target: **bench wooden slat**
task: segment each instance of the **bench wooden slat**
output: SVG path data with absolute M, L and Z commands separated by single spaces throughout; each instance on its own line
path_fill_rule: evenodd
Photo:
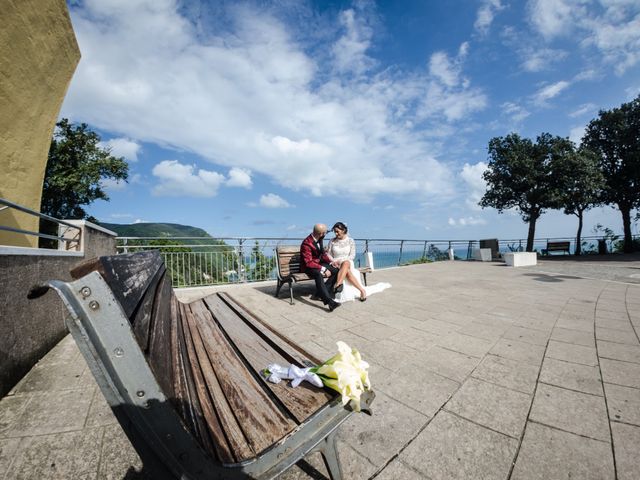
M 180 377 L 177 392 L 179 401 L 178 408 L 183 420 L 205 451 L 221 460 L 233 461 L 233 457 L 228 447 L 225 455 L 224 443 L 212 441 L 208 428 L 205 424 L 203 410 L 199 398 L 194 377 L 194 369 L 190 359 L 196 357 L 186 321 L 185 305 L 178 303 L 178 346 L 177 350 L 179 363 L 177 371 Z M 198 374 L 198 364 L 196 363 L 195 374 Z
M 229 461 L 238 461 L 254 456 L 254 452 L 248 444 L 219 385 L 218 380 L 205 350 L 201 336 L 195 322 L 195 318 L 188 305 L 182 305 L 182 321 L 189 354 L 191 368 L 193 372 L 197 393 L 205 420 L 212 438 L 214 446 L 219 458 L 225 458 Z
M 165 272 L 164 265 L 156 271 L 152 278 L 150 278 L 147 284 L 147 288 L 142 297 L 130 320 L 133 326 L 133 330 L 137 340 L 143 352 L 147 353 L 152 319 L 152 315 L 154 311 L 154 303 L 156 300 L 157 287 Z
M 158 251 L 146 251 L 133 254 L 124 254 L 115 256 L 101 257 L 82 263 L 71 271 L 71 275 L 75 280 L 93 271 L 98 271 L 109 285 L 128 318 L 130 318 L 147 290 L 149 283 L 156 273 L 164 264 Z
M 295 428 L 296 423 L 284 415 L 281 411 L 270 399 L 263 387 L 247 369 L 247 367 L 229 343 L 226 337 L 202 302 L 193 302 L 189 306 L 195 320 L 204 345 L 205 350 L 225 398 L 213 396 L 213 401 L 216 405 L 220 402 L 227 401 L 253 451 L 259 453 L 290 432 Z
M 177 323 L 177 309 L 169 275 L 165 271 L 157 289 L 152 313 L 153 323 L 148 344 L 148 360 L 156 378 L 162 389 L 169 398 L 175 399 L 174 384 L 174 372 L 172 358 L 173 353 L 172 342 L 172 333 L 173 323 Z
M 252 368 L 256 377 L 273 393 L 295 419 L 300 424 L 331 398 L 322 389 L 306 384 L 298 388 L 290 388 L 286 382 L 275 384 L 266 381 L 261 374 L 261 370 L 271 363 L 277 363 L 284 366 L 291 363 L 278 353 L 276 349 L 270 344 L 244 321 L 238 321 L 239 317 L 219 296 L 213 295 L 204 299 L 207 306 L 226 334 L 238 349 L 239 353 Z
M 315 365 L 323 362 L 300 347 L 287 337 L 279 333 L 269 325 L 253 314 L 237 300 L 225 292 L 221 292 L 217 295 L 222 299 L 248 324 L 272 345 L 274 349 L 290 363 L 303 367 L 309 366 L 308 362 Z

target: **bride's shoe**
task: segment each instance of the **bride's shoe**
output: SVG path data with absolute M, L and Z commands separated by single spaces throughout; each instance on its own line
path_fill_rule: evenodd
M 367 296 L 366 295 L 364 296 L 360 296 L 359 299 L 361 302 L 365 302 L 367 300 Z
M 340 284 L 340 285 L 335 286 L 334 291 L 334 295 L 342 292 L 344 287 L 344 284 Z

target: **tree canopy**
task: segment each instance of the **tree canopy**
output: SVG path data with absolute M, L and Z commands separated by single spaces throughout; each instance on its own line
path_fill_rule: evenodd
M 554 166 L 558 160 L 571 152 L 573 148 L 572 143 L 567 139 L 544 133 L 537 137 L 536 142 L 513 133 L 503 137 L 497 137 L 490 139 L 488 149 L 489 163 L 483 177 L 487 184 L 487 190 L 479 203 L 483 208 L 490 207 L 496 208 L 501 214 L 506 209 L 517 208 L 522 218 L 529 226 L 526 251 L 532 251 L 536 222 L 546 209 L 559 207 L 561 183 L 553 171 Z
M 600 204 L 604 178 L 599 168 L 597 155 L 583 146 L 575 149 L 572 143 L 570 152 L 563 156 L 556 159 L 553 171 L 560 181 L 559 196 L 559 207 L 564 209 L 564 213 L 568 215 L 576 215 L 578 219 L 578 228 L 576 238 L 575 255 L 581 255 L 581 237 L 584 212 L 596 205 Z
M 622 214 L 624 233 L 624 252 L 633 252 L 633 246 L 631 228 L 631 210 L 640 207 L 640 94 L 636 99 L 620 106 L 607 111 L 601 110 L 597 118 L 593 120 L 588 124 L 583 140 L 583 144 L 598 155 L 600 171 L 604 177 L 604 187 L 602 191 L 602 201 L 606 204 L 616 204 Z
M 50 148 L 44 180 L 41 204 L 41 212 L 59 219 L 81 219 L 88 218 L 88 214 L 83 207 L 99 199 L 110 200 L 101 182 L 106 179 L 118 181 L 126 181 L 128 177 L 128 165 L 124 158 L 112 156 L 110 150 L 99 145 L 100 139 L 98 134 L 90 130 L 85 123 L 73 125 L 68 119 L 62 119 L 56 125 Z

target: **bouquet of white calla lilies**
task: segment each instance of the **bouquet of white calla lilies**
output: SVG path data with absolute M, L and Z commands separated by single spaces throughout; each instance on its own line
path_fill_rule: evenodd
M 305 380 L 317 386 L 324 385 L 338 392 L 342 395 L 343 406 L 352 400 L 354 411 L 360 411 L 360 399 L 363 392 L 371 388 L 368 372 L 369 364 L 363 360 L 357 349 L 352 349 L 345 342 L 337 341 L 338 353 L 322 364 L 311 368 L 299 368 L 295 366 L 283 367 L 276 364 L 270 364 L 263 372 L 269 382 L 278 383 L 283 379 L 292 379 L 291 385 L 295 387 Z

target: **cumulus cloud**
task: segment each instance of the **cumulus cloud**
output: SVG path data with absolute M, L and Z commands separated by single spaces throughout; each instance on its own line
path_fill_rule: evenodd
M 529 47 L 529 48 L 524 49 L 523 54 L 524 57 L 522 66 L 525 71 L 532 72 L 537 72 L 549 69 L 554 64 L 568 57 L 568 52 L 558 49 Z
M 98 143 L 101 147 L 109 149 L 112 155 L 116 157 L 123 157 L 130 162 L 137 162 L 138 158 L 138 154 L 142 147 L 138 143 L 127 138 L 114 138 L 104 142 Z
M 640 62 L 640 3 L 632 0 L 600 0 L 596 2 L 589 0 L 530 0 L 528 4 L 528 16 L 530 24 L 547 42 L 559 37 L 575 38 L 583 48 L 593 47 L 601 56 L 605 63 L 612 64 L 616 73 L 621 74 Z
M 569 135 L 569 139 L 575 143 L 576 145 L 580 145 L 580 144 L 585 133 L 585 126 L 578 126 L 571 129 Z
M 471 121 L 473 114 L 487 107 L 486 95 L 464 75 L 464 63 L 469 47 L 464 43 L 454 55 L 438 51 L 422 70 L 379 69 L 368 53 L 373 27 L 361 8 L 346 10 L 340 14 L 341 25 L 334 36 L 318 38 L 295 30 L 271 10 L 279 5 L 258 7 L 258 3 L 221 5 L 205 26 L 197 16 L 187 17 L 192 8 L 179 8 L 174 0 L 91 1 L 70 6 L 74 27 L 83 55 L 63 107 L 63 115 L 127 138 L 192 152 L 217 165 L 214 169 L 224 171 L 235 168 L 263 175 L 279 186 L 318 195 L 338 195 L 364 202 L 384 193 L 440 198 L 455 190 L 449 165 L 439 159 L 441 139 L 433 140 L 424 132 L 449 136 Z M 194 171 L 186 174 L 198 177 L 199 195 L 216 190 L 222 182 L 217 173 L 207 183 Z M 162 183 L 153 191 L 166 193 L 181 190 Z M 241 181 L 230 174 L 227 185 Z M 337 182 L 335 178 L 349 178 L 350 182 Z
M 487 189 L 487 185 L 483 177 L 483 173 L 487 170 L 488 164 L 482 161 L 475 164 L 471 164 L 465 163 L 459 175 L 466 187 L 467 192 L 466 206 L 474 210 L 481 210 L 481 208 L 478 204 Z
M 118 191 L 122 190 L 126 188 L 127 182 L 122 180 L 117 180 L 106 178 L 100 181 L 101 186 L 105 189 L 111 191 Z
M 520 105 L 512 102 L 506 102 L 501 105 L 503 110 L 503 114 L 509 117 L 513 123 L 518 124 L 530 115 L 530 112 Z
M 478 10 L 476 19 L 474 25 L 475 30 L 482 35 L 486 35 L 487 34 L 497 12 L 504 8 L 500 0 L 484 0 Z
M 153 194 L 159 196 L 209 197 L 214 197 L 217 193 L 218 189 L 225 180 L 224 176 L 216 172 L 197 168 L 193 165 L 180 164 L 177 160 L 165 160 L 155 165 L 152 171 L 153 175 L 158 178 L 159 182 L 152 190 Z
M 270 193 L 265 195 L 261 195 L 258 205 L 262 207 L 269 208 L 288 208 L 292 206 L 284 199 L 276 194 Z
M 479 217 L 467 216 L 469 217 L 464 217 L 456 219 L 449 217 L 448 221 L 448 225 L 452 226 L 456 226 L 463 227 L 467 226 L 486 225 L 487 221 Z
M 237 168 L 235 167 L 230 169 L 228 176 L 228 180 L 226 181 L 226 185 L 230 187 L 240 187 L 250 189 L 252 186 L 251 172 L 247 169 Z

